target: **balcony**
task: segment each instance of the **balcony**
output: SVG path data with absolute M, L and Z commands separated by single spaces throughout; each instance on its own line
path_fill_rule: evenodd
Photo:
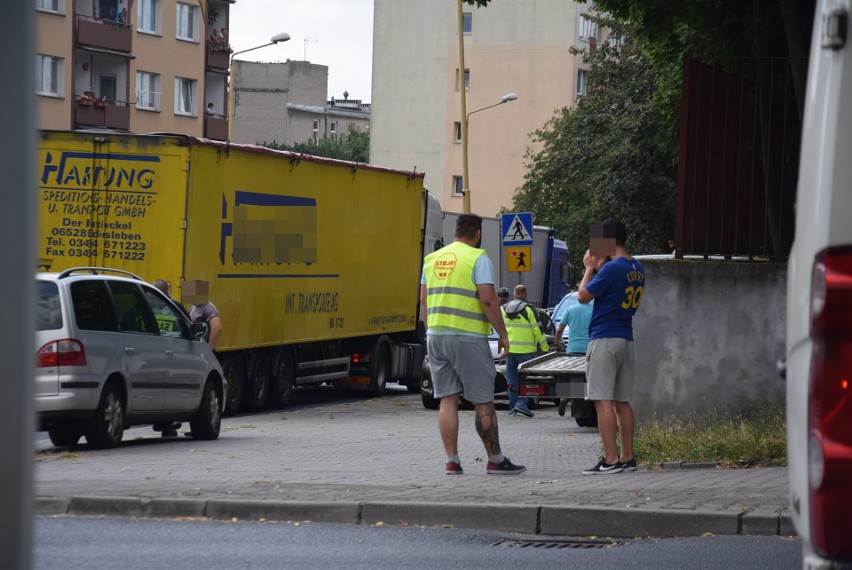
M 208 41 L 207 44 L 207 67 L 223 71 L 227 71 L 229 67 L 229 58 L 232 51 L 228 43 Z
M 130 123 L 130 110 L 126 101 L 105 101 L 97 99 L 92 99 L 86 96 L 79 96 L 74 99 L 75 117 L 75 127 L 88 127 L 105 128 L 128 131 Z
M 128 53 L 132 52 L 132 27 L 128 24 L 77 14 L 76 19 L 76 41 L 78 45 L 85 45 L 93 47 Z
M 205 137 L 211 139 L 224 141 L 228 140 L 228 122 L 225 115 L 209 113 L 205 115 Z

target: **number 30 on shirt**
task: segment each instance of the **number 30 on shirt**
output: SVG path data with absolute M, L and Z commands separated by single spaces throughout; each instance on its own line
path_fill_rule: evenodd
M 630 286 L 625 289 L 625 299 L 622 303 L 620 307 L 626 310 L 631 309 L 637 309 L 640 303 L 643 292 L 643 286 L 634 287 Z

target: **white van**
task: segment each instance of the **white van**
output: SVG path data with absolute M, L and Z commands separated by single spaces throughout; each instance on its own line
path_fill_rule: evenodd
M 818 0 L 811 46 L 798 187 L 795 240 L 789 261 L 787 308 L 787 418 L 791 516 L 803 544 L 805 568 L 852 568 L 852 209 L 852 49 L 847 38 L 850 0 Z

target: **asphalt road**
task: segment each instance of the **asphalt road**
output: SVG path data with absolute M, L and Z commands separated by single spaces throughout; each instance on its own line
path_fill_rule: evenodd
M 38 517 L 34 523 L 34 570 L 88 570 L 108 567 L 126 570 L 148 570 L 182 568 L 202 568 L 212 570 L 300 568 L 305 570 L 352 569 L 422 570 L 432 568 L 574 568 L 609 570 L 613 568 L 698 569 L 799 569 L 802 549 L 797 539 L 776 537 L 720 536 L 649 540 L 609 540 L 589 538 L 541 537 L 451 529 L 415 527 L 338 525 L 311 523 L 252 523 L 242 522 L 143 520 L 108 518 Z

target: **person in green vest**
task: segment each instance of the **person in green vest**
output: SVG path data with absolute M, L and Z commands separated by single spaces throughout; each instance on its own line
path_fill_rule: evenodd
M 528 407 L 528 398 L 519 396 L 518 366 L 539 354 L 548 352 L 547 340 L 543 332 L 538 313 L 533 305 L 526 301 L 527 293 L 525 285 L 519 284 L 514 287 L 514 298 L 501 307 L 511 349 L 506 360 L 509 409 L 509 416 L 515 416 L 519 414 L 532 418 L 534 414 Z
M 485 251 L 481 249 L 482 218 L 473 214 L 461 214 L 457 219 L 453 243 L 425 257 L 421 281 L 421 317 L 427 326 L 427 347 L 435 397 L 440 399 L 438 420 L 439 430 L 447 457 L 445 473 L 458 476 L 463 473 L 458 448 L 459 415 L 458 406 L 462 393 L 475 407 L 475 427 L 488 455 L 486 474 L 506 475 L 523 473 L 526 467 L 512 463 L 501 451 L 497 419 L 493 400 L 494 392 L 495 367 L 487 338 L 492 326 L 498 335 L 498 348 L 504 356 L 509 350 L 509 341 L 494 286 L 495 281 L 493 267 Z

